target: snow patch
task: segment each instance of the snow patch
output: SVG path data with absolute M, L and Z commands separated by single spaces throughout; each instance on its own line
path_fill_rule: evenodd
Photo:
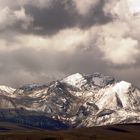
M 8 93 L 13 93 L 16 89 L 6 86 L 2 85 L 0 86 L 0 90 L 4 91 Z
M 71 75 L 65 78 L 60 82 L 62 82 L 75 87 L 80 88 L 87 83 L 87 81 L 80 73 L 76 73 L 76 74 Z
M 132 84 L 125 81 L 122 81 L 118 83 L 114 86 L 113 91 L 119 94 L 121 94 L 129 92 L 129 91 L 132 86 Z
M 131 108 L 132 107 L 131 102 L 132 99 L 131 99 L 129 94 L 131 90 L 132 86 L 132 84 L 125 81 L 122 81 L 118 83 L 113 87 L 113 91 L 116 93 L 117 93 L 118 96 L 121 101 L 124 108 Z

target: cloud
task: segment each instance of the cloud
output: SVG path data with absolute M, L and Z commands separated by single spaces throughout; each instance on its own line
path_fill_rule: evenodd
M 121 20 L 129 20 L 135 16 L 140 12 L 140 9 L 139 4 L 140 6 L 139 0 L 115 0 L 117 1 L 105 0 L 108 2 L 105 4 L 104 11 L 106 14 L 110 14 L 115 18 L 117 18 Z
M 107 0 L 104 7 L 104 11 L 106 15 L 110 15 L 112 17 L 113 21 L 102 26 L 100 32 L 99 39 L 97 43 L 97 45 L 103 53 L 104 57 L 102 58 L 106 60 L 109 62 L 110 62 L 115 65 L 128 65 L 132 64 L 137 63 L 140 52 L 139 49 L 139 45 L 140 41 L 138 37 L 139 35 L 140 27 L 139 29 L 140 20 L 138 12 L 138 8 L 136 6 L 136 2 L 138 6 L 140 3 L 136 0 L 130 3 L 130 0 L 126 0 L 116 1 Z M 133 10 L 136 9 L 137 11 Z M 121 62 L 120 60 L 121 57 Z
M 140 54 L 139 52 L 138 45 L 138 41 L 136 40 L 134 40 L 130 38 L 117 38 L 105 37 L 105 39 L 103 43 L 103 48 L 101 45 L 100 47 L 102 51 L 103 51 L 105 55 L 104 59 L 106 59 L 110 61 L 114 64 L 131 64 L 136 63 L 136 59 L 139 54 Z M 121 58 L 121 62 L 120 60 Z
M 57 1 L 55 0 L 29 0 L 27 1 L 23 0 L 19 0 L 19 4 L 22 5 L 32 5 L 39 8 L 46 8 L 50 7 L 52 2 Z
M 14 87 L 18 87 L 22 84 L 33 83 L 33 82 L 46 83 L 55 79 L 59 79 L 63 77 L 72 73 L 76 73 L 77 71 L 83 73 L 91 73 L 95 70 L 96 71 L 101 67 L 100 64 L 104 65 L 103 62 L 94 63 L 98 60 L 98 58 L 101 54 L 95 48 L 90 46 L 93 41 L 89 37 L 92 35 L 96 34 L 96 26 L 89 30 L 82 30 L 75 27 L 71 29 L 65 29 L 60 31 L 56 34 L 51 36 L 46 35 L 46 36 L 33 35 L 22 34 L 18 34 L 14 36 L 14 41 L 10 42 L 6 39 L 1 39 L 0 43 L 3 47 L 0 50 L 0 77 L 6 77 L 0 80 L 0 85 L 5 83 Z
M 22 26 L 20 27 L 26 29 L 30 24 L 33 20 L 32 17 L 31 17 L 28 15 L 26 15 L 25 10 L 24 8 L 23 8 L 19 10 L 12 11 L 9 7 L 5 7 L 1 9 L 0 12 L 0 18 L 1 16 L 0 21 L 0 30 L 4 30 L 8 28 L 12 28 L 18 26 Z
M 4 7 L 8 6 L 10 8 L 14 9 L 15 8 L 24 7 L 26 5 L 31 5 L 35 6 L 39 8 L 47 8 L 51 6 L 52 1 L 57 1 L 55 0 L 16 0 L 16 2 L 13 2 L 13 0 L 1 0 L 0 3 L 0 7 Z
M 1 9 L 7 8 L 9 11 L 8 15 L 12 15 L 10 17 L 14 19 L 9 21 L 14 21 L 14 23 L 19 22 L 16 20 L 14 20 L 15 12 L 19 10 L 21 11 L 22 9 L 22 14 L 23 16 L 23 11 L 26 18 L 26 22 L 28 20 L 27 24 L 28 24 L 30 20 L 32 24 L 31 25 L 29 29 L 28 27 L 28 32 L 26 31 L 28 33 L 44 34 L 54 34 L 58 32 L 59 30 L 74 27 L 83 28 L 81 29 L 90 27 L 95 24 L 103 24 L 108 22 L 111 20 L 109 16 L 105 16 L 103 11 L 104 1 L 99 0 L 93 1 L 74 0 L 68 1 L 70 0 L 33 0 L 35 1 L 29 0 L 19 0 L 13 3 L 13 1 L 11 0 L 0 0 L 0 5 Z
M 100 1 L 101 0 L 93 0 L 95 1 L 88 0 L 84 1 L 86 0 L 73 0 L 74 3 L 79 14 L 84 15 L 88 14 L 91 9 L 96 7 L 97 5 Z
M 91 51 L 79 51 L 79 49 L 76 51 L 71 52 L 67 51 L 48 50 L 41 48 L 43 49 L 37 50 L 34 46 L 34 48 L 23 47 L 19 47 L 19 48 L 9 51 L 10 52 L 4 51 L 0 51 L 0 78 L 1 76 L 0 84 L 4 84 L 13 86 L 14 87 L 18 87 L 23 84 L 32 83 L 46 83 L 53 80 L 60 79 L 65 76 L 74 73 L 78 72 L 85 73 L 94 73 L 92 72 L 99 70 L 97 69 L 102 69 L 105 65 L 102 61 L 97 63 L 96 63 L 101 54 L 96 52 L 96 49 Z
M 139 47 L 140 41 L 139 37 L 140 35 L 140 18 L 138 13 L 139 9 L 132 0 L 99 0 L 92 1 L 86 0 L 32 0 L 18 0 L 14 2 L 11 0 L 0 0 L 0 32 L 0 84 L 12 85 L 13 87 L 17 87 L 23 84 L 32 83 L 46 83 L 53 80 L 58 79 L 70 74 L 78 72 L 88 74 L 98 71 L 110 75 L 114 75 L 120 79 L 124 78 L 129 81 L 136 83 L 140 82 L 138 78 L 140 66 L 139 61 L 139 57 L 140 51 Z M 139 5 L 139 1 L 135 0 L 134 1 Z M 134 72 L 134 77 L 130 74 Z M 126 2 L 131 1 L 132 4 Z
M 36 34 L 45 35 L 51 35 L 55 34 L 61 30 L 69 28 L 77 27 L 81 29 L 86 29 L 91 27 L 94 25 L 101 25 L 107 23 L 111 21 L 111 19 L 110 17 L 105 15 L 103 11 L 104 3 L 104 2 L 99 0 L 96 5 L 97 6 L 91 6 L 89 11 L 88 9 L 85 15 L 81 14 L 80 15 L 78 9 L 77 11 L 76 3 L 79 4 L 80 2 L 83 3 L 83 1 L 74 1 L 64 0 L 58 1 L 60 0 L 54 0 L 56 1 L 51 1 L 51 6 L 46 8 L 41 8 L 41 9 L 33 5 L 25 5 L 26 12 L 34 18 L 33 26 L 33 30 L 31 30 L 29 31 Z
M 52 36 L 43 36 L 43 37 L 36 35 L 21 35 L 16 38 L 23 46 L 31 48 L 36 48 L 36 50 L 42 50 L 40 49 L 55 51 L 61 52 L 64 51 L 69 51 L 69 53 L 73 51 L 75 51 L 75 49 L 78 49 L 77 47 L 79 47 L 80 50 L 80 48 L 81 43 L 82 45 L 85 44 L 86 46 L 86 42 L 88 43 L 89 32 L 84 30 L 80 30 L 79 28 L 73 28 L 69 29 L 66 29 L 62 30 L 56 34 Z M 26 39 L 26 43 L 25 41 Z
M 139 4 L 139 0 L 128 0 L 128 4 L 130 11 L 130 12 L 134 14 L 139 12 L 140 10 Z
M 118 21 L 113 22 L 115 23 L 111 23 L 102 27 L 102 29 L 100 33 L 99 39 L 97 43 L 98 43 L 98 46 L 103 53 L 104 55 L 103 59 L 105 59 L 111 62 L 116 65 L 129 64 L 137 63 L 136 62 L 138 57 L 140 53 L 139 48 L 138 49 L 139 42 L 135 39 L 134 39 L 130 36 L 127 37 L 127 35 L 130 31 L 130 29 L 127 25 L 126 23 Z M 120 60 L 121 57 L 121 62 Z

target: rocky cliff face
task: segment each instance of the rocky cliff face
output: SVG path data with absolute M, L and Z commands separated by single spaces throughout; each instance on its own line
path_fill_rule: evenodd
M 127 123 L 140 123 L 140 90 L 131 84 L 125 81 L 120 81 L 116 80 L 112 77 L 103 75 L 99 73 L 95 73 L 92 75 L 83 75 L 76 73 L 61 80 L 53 82 L 47 85 L 36 85 L 36 84 L 24 86 L 18 89 L 13 89 L 9 87 L 4 86 L 0 86 L 0 120 L 9 120 L 14 122 L 23 123 L 28 125 L 46 128 L 57 129 L 72 127 L 89 127 L 94 126 L 114 124 Z

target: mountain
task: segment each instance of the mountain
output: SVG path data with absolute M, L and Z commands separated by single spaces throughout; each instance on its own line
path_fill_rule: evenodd
M 105 76 L 99 73 L 95 73 L 92 75 L 84 75 L 77 73 L 57 81 L 52 82 L 46 85 L 32 84 L 23 86 L 17 89 L 12 88 L 4 86 L 0 86 L 0 121 L 13 122 L 30 126 L 43 128 L 50 129 L 63 129 L 77 127 L 87 127 L 107 125 L 117 124 L 140 123 L 140 90 L 128 82 L 124 81 L 117 80 L 110 76 Z

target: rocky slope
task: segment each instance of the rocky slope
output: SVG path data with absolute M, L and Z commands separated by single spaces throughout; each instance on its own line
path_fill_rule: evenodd
M 59 129 L 71 127 L 90 127 L 95 126 L 115 124 L 128 123 L 140 123 L 140 90 L 134 86 L 130 83 L 123 81 L 116 80 L 112 77 L 103 75 L 99 73 L 95 73 L 92 75 L 84 75 L 77 73 L 60 80 L 53 82 L 47 85 L 41 85 L 35 84 L 23 86 L 18 89 L 14 89 L 9 87 L 4 86 L 0 86 L 0 121 L 7 121 L 16 122 L 33 126 L 47 128 L 55 129 Z

